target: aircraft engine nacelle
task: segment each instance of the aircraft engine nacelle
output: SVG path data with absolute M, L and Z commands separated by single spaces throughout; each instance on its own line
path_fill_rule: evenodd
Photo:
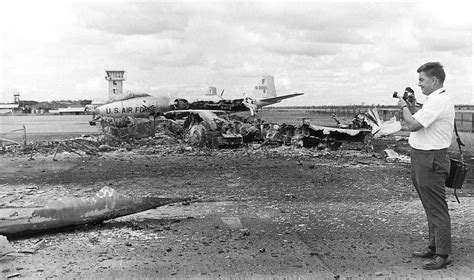
M 190 106 L 189 102 L 185 99 L 179 98 L 180 99 L 175 99 L 173 103 L 173 108 L 176 110 L 186 110 L 190 108 Z
M 244 98 L 243 103 L 250 111 L 250 113 L 253 117 L 254 116 L 258 108 L 257 104 L 257 100 L 253 99 L 249 97 L 245 97 L 247 98 Z
M 85 106 L 84 111 L 89 114 L 92 113 L 94 113 L 96 108 L 97 108 L 97 105 L 93 105 L 90 104 L 86 105 Z

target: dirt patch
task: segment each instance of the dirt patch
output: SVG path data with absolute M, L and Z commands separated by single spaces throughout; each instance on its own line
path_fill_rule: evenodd
M 28 156 L 3 156 L 0 160 L 0 205 L 40 204 L 49 199 L 64 196 L 72 197 L 91 196 L 104 186 L 109 186 L 124 194 L 141 196 L 150 195 L 194 198 L 194 203 L 178 203 L 94 225 L 81 226 L 64 231 L 10 240 L 11 245 L 20 252 L 16 256 L 0 259 L 1 277 L 13 276 L 34 279 L 51 279 L 77 278 L 81 279 L 180 278 L 187 277 L 208 278 L 231 277 L 325 278 L 344 277 L 360 278 L 385 277 L 430 278 L 434 277 L 467 278 L 474 274 L 474 226 L 472 213 L 474 209 L 474 188 L 469 181 L 459 193 L 461 204 L 457 203 L 450 189 L 448 195 L 453 227 L 453 264 L 445 270 L 432 272 L 421 270 L 422 260 L 411 257 L 411 250 L 425 246 L 427 237 L 425 215 L 409 179 L 409 165 L 401 162 L 387 162 L 382 151 L 389 144 L 378 142 L 371 153 L 355 150 L 326 151 L 288 147 L 249 147 L 229 150 L 153 148 L 153 154 L 149 149 L 107 152 L 91 157 L 60 152 L 53 162 L 52 154 L 36 155 L 32 161 Z M 404 152 L 403 146 L 399 145 L 398 152 Z

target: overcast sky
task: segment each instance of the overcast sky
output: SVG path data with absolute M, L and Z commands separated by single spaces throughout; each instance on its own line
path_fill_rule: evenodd
M 284 101 L 281 105 L 372 104 L 396 104 L 391 94 L 408 86 L 412 87 L 420 101 L 424 100 L 418 86 L 416 69 L 427 61 L 439 61 L 444 65 L 447 75 L 445 86 L 451 94 L 455 103 L 474 104 L 472 70 L 472 8 L 467 1 L 275 1 L 98 1 L 94 3 L 81 1 L 43 1 L 1 1 L 0 8 L 0 102 L 13 102 L 13 93 L 18 92 L 22 100 L 34 100 L 38 101 L 91 99 L 105 101 L 108 97 L 104 69 L 122 69 L 126 71 L 125 90 L 156 95 L 183 93 L 201 95 L 212 85 L 220 91 L 225 88 L 224 97 L 237 97 L 250 92 L 261 75 L 274 75 L 278 95 L 304 91 L 304 96 Z

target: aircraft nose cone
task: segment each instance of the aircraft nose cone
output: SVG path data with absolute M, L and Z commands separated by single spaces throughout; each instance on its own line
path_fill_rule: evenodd
M 96 115 L 100 115 L 100 109 L 96 107 L 96 108 L 93 109 L 93 114 Z

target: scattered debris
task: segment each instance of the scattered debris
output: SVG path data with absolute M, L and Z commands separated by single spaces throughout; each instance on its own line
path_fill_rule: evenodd
M 242 229 L 243 227 L 242 222 L 241 224 L 240 218 L 236 217 L 222 217 L 221 219 L 223 223 L 224 223 L 230 227 L 230 228 L 235 229 Z
M 15 250 L 8 241 L 6 237 L 2 235 L 0 235 L 0 257 L 2 257 L 14 252 L 15 252 Z
M 365 120 L 372 128 L 372 133 L 376 139 L 377 138 L 383 136 L 389 135 L 397 132 L 401 130 L 401 123 L 400 121 L 396 121 L 396 117 L 392 117 L 389 121 L 383 122 L 380 118 L 377 109 L 373 108 L 375 109 L 369 109 L 366 114 L 366 118 Z
M 7 280 L 8 279 L 21 276 L 21 274 L 19 273 L 13 273 L 6 276 Z
M 387 157 L 386 160 L 390 162 L 397 162 L 410 163 L 410 158 L 409 156 L 401 155 L 396 152 L 392 149 L 387 149 L 383 150 L 387 153 Z
M 243 237 L 244 236 L 250 236 L 250 232 L 248 228 L 241 228 L 240 231 Z

